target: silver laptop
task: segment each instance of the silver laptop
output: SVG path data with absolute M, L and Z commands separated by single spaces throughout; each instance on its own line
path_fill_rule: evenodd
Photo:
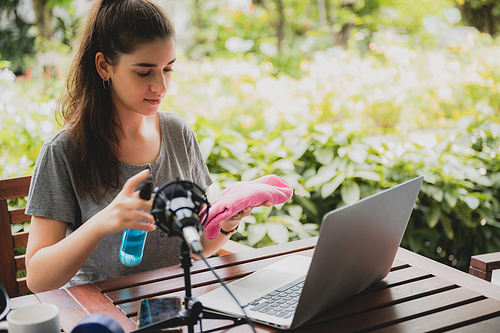
M 263 324 L 282 329 L 294 329 L 343 301 L 351 297 L 384 278 L 389 272 L 404 233 L 424 178 L 419 177 L 363 199 L 352 205 L 339 208 L 326 214 L 323 219 L 318 240 L 313 257 L 291 255 L 228 285 L 227 286 L 238 300 L 251 320 Z M 239 317 L 245 314 L 225 289 L 221 287 L 197 298 L 203 305 L 206 310 Z

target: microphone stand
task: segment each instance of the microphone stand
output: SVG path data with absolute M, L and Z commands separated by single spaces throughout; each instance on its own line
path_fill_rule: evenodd
M 157 332 L 161 329 L 183 326 L 188 325 L 188 333 L 194 333 L 194 326 L 200 321 L 200 330 L 202 333 L 201 323 L 202 319 L 222 319 L 231 320 L 235 326 L 244 323 L 243 319 L 240 317 L 236 318 L 221 314 L 203 311 L 203 305 L 199 301 L 192 297 L 192 293 L 190 273 L 190 268 L 192 265 L 189 247 L 185 240 L 182 238 L 181 249 L 181 266 L 184 270 L 185 295 L 184 304 L 184 308 L 180 310 L 176 316 L 168 319 L 147 325 L 132 332 L 139 332 L 143 333 L 150 332 Z
M 182 215 L 182 211 L 186 209 L 198 214 L 203 203 L 207 206 L 206 217 L 208 217 L 208 208 L 210 205 L 203 190 L 193 183 L 188 181 L 179 180 L 164 184 L 159 188 L 155 189 L 156 194 L 152 209 L 152 213 L 159 228 L 171 236 L 181 236 L 181 266 L 184 270 L 185 296 L 183 309 L 179 310 L 176 316 L 168 319 L 156 322 L 138 329 L 132 332 L 158 332 L 160 329 L 178 327 L 187 325 L 189 333 L 194 333 L 194 326 L 200 321 L 200 329 L 202 332 L 201 322 L 203 318 L 210 319 L 227 319 L 233 321 L 233 325 L 238 325 L 244 322 L 243 318 L 239 317 L 237 318 L 222 314 L 210 312 L 204 312 L 202 303 L 192 297 L 190 269 L 192 265 L 191 260 L 191 254 L 188 242 L 183 234 L 183 223 L 177 223 L 180 218 L 177 214 Z M 181 199 L 189 202 L 182 201 L 172 206 L 169 205 L 175 200 Z M 148 187 L 145 192 L 151 193 L 151 189 Z M 183 215 L 182 218 L 191 219 Z M 169 204 L 167 208 L 167 201 Z

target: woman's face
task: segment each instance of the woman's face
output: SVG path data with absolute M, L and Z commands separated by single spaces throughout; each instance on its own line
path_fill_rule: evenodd
M 112 102 L 118 115 L 122 116 L 131 113 L 137 113 L 143 115 L 152 115 L 156 113 L 162 100 L 165 95 L 170 84 L 173 66 L 176 59 L 175 42 L 172 38 L 166 41 L 156 41 L 139 45 L 135 51 L 121 56 L 117 65 L 112 67 L 110 90 Z

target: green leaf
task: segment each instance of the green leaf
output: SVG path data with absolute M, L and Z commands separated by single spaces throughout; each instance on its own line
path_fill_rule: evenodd
M 492 210 L 484 209 L 478 209 L 481 219 L 485 219 L 487 223 L 487 224 L 500 228 L 500 222 L 498 222 L 495 218 L 494 214 L 490 211 Z
M 288 159 L 280 159 L 273 163 L 273 167 L 278 170 L 285 171 L 293 171 L 295 170 L 295 166 L 292 160 Z
M 437 182 L 437 179 L 435 175 L 431 173 L 426 170 L 422 169 L 422 170 L 417 171 L 417 174 L 421 176 L 424 176 L 425 182 L 433 184 Z
M 11 62 L 10 62 L 6 60 L 2 60 L 1 62 L 0 60 L 0 69 L 7 68 L 5 67 L 9 67 L 11 66 Z
M 310 144 L 309 140 L 301 140 L 301 142 L 297 145 L 295 145 L 291 147 L 293 155 L 292 158 L 293 160 L 297 160 L 304 155 L 304 154 L 308 149 L 310 145 Z
M 249 181 L 254 180 L 262 169 L 261 167 L 257 167 L 253 168 L 247 169 L 242 173 L 241 178 L 241 180 L 244 181 Z
M 368 155 L 368 153 L 366 149 L 363 149 L 363 147 L 355 147 L 357 148 L 348 151 L 347 154 L 350 159 L 354 162 L 358 164 L 363 164 L 365 161 Z
M 263 224 L 252 224 L 248 226 L 248 236 L 247 240 L 249 245 L 252 246 L 259 242 L 259 241 L 263 239 L 267 232 L 267 227 Z
M 341 173 L 342 174 L 336 175 L 334 179 L 325 184 L 321 187 L 321 197 L 324 199 L 328 197 L 333 193 L 335 192 L 335 191 L 345 179 L 345 175 Z
M 323 165 L 330 165 L 332 162 L 334 158 L 334 153 L 332 149 L 328 149 L 322 148 L 324 149 L 319 149 L 315 150 L 313 154 L 318 162 Z
M 319 214 L 318 209 L 314 202 L 311 200 L 302 196 L 294 196 L 294 201 L 295 201 L 305 209 L 309 211 L 312 215 L 317 215 Z
M 274 222 L 278 222 L 288 227 L 292 226 L 301 225 L 302 225 L 299 219 L 295 218 L 291 216 L 285 215 L 282 215 L 278 216 L 274 216 L 270 218 L 270 221 Z
M 199 144 L 200 148 L 203 158 L 204 161 L 206 161 L 210 155 L 215 144 L 215 140 L 211 137 L 206 137 L 202 139 Z
M 376 172 L 371 170 L 359 170 L 354 172 L 354 177 L 364 178 L 365 179 L 379 182 L 381 179 L 380 175 Z
M 270 141 L 265 147 L 265 151 L 271 154 L 273 153 L 282 146 L 283 140 L 284 139 L 280 136 Z
M 288 213 L 291 215 L 289 216 L 295 219 L 298 220 L 301 218 L 303 212 L 303 208 L 301 206 L 297 205 L 290 205 L 287 207 Z
M 358 184 L 354 181 L 352 180 L 348 180 L 343 183 L 341 189 L 341 196 L 343 201 L 346 205 L 350 205 L 355 203 L 356 202 L 360 199 L 360 188 Z
M 245 141 L 241 141 L 239 142 L 234 143 L 224 142 L 219 142 L 219 145 L 226 148 L 231 151 L 231 152 L 235 157 L 239 157 L 243 155 L 243 154 L 247 152 L 248 147 Z
M 440 188 L 436 186 L 427 184 L 423 184 L 422 187 L 422 192 L 426 194 L 438 202 L 442 202 L 444 194 L 444 191 Z
M 453 195 L 448 192 L 445 192 L 444 194 L 444 198 L 447 202 L 451 208 L 454 208 L 457 203 L 458 199 L 457 197 Z
M 449 240 L 453 240 L 454 236 L 453 228 L 452 227 L 452 223 L 450 219 L 449 219 L 447 215 L 442 215 L 440 221 L 441 219 L 441 224 L 443 227 L 444 232 L 447 237 Z
M 480 174 L 478 170 L 478 169 L 475 168 L 470 166 L 466 166 L 465 169 L 465 173 L 469 179 L 478 184 L 487 187 L 491 187 L 493 184 L 491 180 L 487 177 Z
M 476 197 L 472 196 L 463 196 L 459 198 L 466 203 L 469 207 L 470 209 L 474 210 L 478 208 L 480 204 L 480 200 Z
M 220 166 L 225 169 L 232 174 L 241 174 L 242 171 L 241 166 L 238 160 L 231 158 L 222 158 L 217 161 Z
M 337 174 L 337 170 L 334 169 L 329 166 L 324 166 L 320 168 L 315 176 L 313 176 L 306 181 L 304 185 L 306 188 L 310 188 L 320 186 L 329 181 Z
M 287 227 L 283 224 L 279 222 L 269 222 L 267 223 L 266 224 L 268 237 L 269 236 L 275 243 L 280 244 L 287 243 L 289 238 L 288 231 Z
M 305 239 L 311 237 L 310 232 L 309 234 L 308 229 L 305 228 L 304 225 L 300 224 L 298 225 L 292 225 L 288 226 L 289 229 L 297 234 L 300 239 Z M 317 226 L 316 224 L 313 225 Z
M 20 223 L 16 223 L 18 224 L 12 224 L 11 226 L 11 230 L 12 234 L 14 234 L 18 232 L 23 230 L 24 228 L 24 224 Z
M 471 216 L 472 210 L 466 204 L 460 203 L 456 205 L 455 210 L 459 218 L 463 221 L 464 225 L 468 228 L 473 228 L 477 227 L 477 223 L 472 220 L 472 214 Z
M 459 22 L 462 18 L 462 16 L 459 9 L 458 9 L 454 7 L 443 7 L 445 8 L 441 8 L 442 13 L 443 13 L 446 20 L 450 25 L 454 25 Z
M 441 216 L 441 210 L 439 204 L 435 203 L 431 206 L 430 212 L 426 215 L 427 226 L 428 225 L 431 229 L 435 227 L 439 221 Z

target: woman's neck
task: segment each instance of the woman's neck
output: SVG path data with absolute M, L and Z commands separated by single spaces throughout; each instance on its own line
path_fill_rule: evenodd
M 136 114 L 131 117 L 123 117 L 118 120 L 117 132 L 119 153 L 119 160 L 131 164 L 140 165 L 152 163 L 156 160 L 159 154 L 161 143 L 161 132 L 158 115 L 147 116 Z
M 156 119 L 157 115 L 151 116 L 146 116 L 138 114 L 134 114 L 132 115 L 127 115 L 127 117 L 117 117 L 116 121 L 117 125 L 116 131 L 119 141 L 125 141 L 137 139 L 145 135 L 150 131 L 152 126 L 155 126 L 156 122 L 155 117 Z

